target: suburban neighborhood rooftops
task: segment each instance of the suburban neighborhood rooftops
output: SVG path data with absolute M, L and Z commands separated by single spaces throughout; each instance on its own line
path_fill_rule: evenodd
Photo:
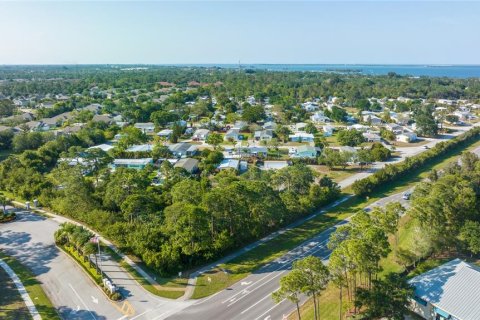
M 114 162 L 112 162 L 116 165 L 146 165 L 150 163 L 153 163 L 153 159 L 151 158 L 143 158 L 139 159 L 114 159 Z
M 262 169 L 267 170 L 278 170 L 286 167 L 289 165 L 287 161 L 264 161 L 264 165 Z
M 149 144 L 143 144 L 141 145 L 134 145 L 130 147 L 125 151 L 129 152 L 151 152 L 153 149 L 153 145 Z
M 182 168 L 191 173 L 195 171 L 198 167 L 198 165 L 199 161 L 197 159 L 189 158 L 185 158 L 178 160 L 174 166 L 174 167 L 178 168 Z
M 420 298 L 428 302 L 458 319 L 464 320 L 469 319 L 480 319 L 480 294 L 478 294 L 478 288 L 480 288 L 480 270 L 478 267 L 465 262 L 459 259 L 456 259 L 449 262 L 427 272 L 413 278 L 408 282 L 415 287 L 415 296 Z
M 225 159 L 223 160 L 222 160 L 220 164 L 219 164 L 217 168 L 221 170 L 224 169 L 232 168 L 233 169 L 238 169 L 239 165 L 239 160 L 233 159 Z
M 97 148 L 102 150 L 106 152 L 114 148 L 112 145 L 106 144 L 102 144 L 94 146 L 93 146 L 87 149 L 89 150 Z

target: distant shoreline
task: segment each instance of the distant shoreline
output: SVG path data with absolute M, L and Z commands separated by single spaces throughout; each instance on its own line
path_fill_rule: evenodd
M 4 68 L 8 69 L 18 67 L 22 68 L 29 67 L 35 68 L 48 67 L 80 67 L 84 66 L 107 67 L 113 68 L 139 70 L 153 68 L 168 67 L 191 68 L 208 68 L 250 70 L 251 71 L 298 72 L 319 72 L 339 74 L 347 74 L 379 76 L 386 75 L 393 73 L 403 76 L 422 77 L 474 78 L 480 78 L 480 65 L 442 64 L 258 64 L 252 63 L 244 64 L 240 62 L 240 64 L 180 64 L 48 64 L 42 65 L 38 64 L 28 65 L 0 65 L 0 69 Z

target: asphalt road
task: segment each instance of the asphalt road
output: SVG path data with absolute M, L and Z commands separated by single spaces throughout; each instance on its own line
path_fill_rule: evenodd
M 5 224 L 0 224 L 0 248 L 16 258 L 31 269 L 41 282 L 44 289 L 63 319 L 100 319 L 161 319 L 182 309 L 194 303 L 194 301 L 179 301 L 161 298 L 153 295 L 145 290 L 122 269 L 106 255 L 102 255 L 102 267 L 109 277 L 119 286 L 122 293 L 126 298 L 124 301 L 117 303 L 110 301 L 73 260 L 55 246 L 53 236 L 58 227 L 60 222 L 55 219 L 49 219 L 23 210 L 19 210 L 15 221 Z
M 53 234 L 58 227 L 56 223 L 43 217 L 24 211 L 18 213 L 17 221 L 5 224 L 0 224 L 0 248 L 16 258 L 31 269 L 37 276 L 47 294 L 64 319 L 116 319 L 122 316 L 121 312 L 112 304 L 83 272 L 78 265 L 56 247 L 53 241 Z
M 338 226 L 348 223 L 349 218 L 330 228 L 305 242 L 285 255 L 260 269 L 241 281 L 222 291 L 210 297 L 200 300 L 193 305 L 167 318 L 180 320 L 197 319 L 268 320 L 281 319 L 291 313 L 296 307 L 286 300 L 276 305 L 270 295 L 279 288 L 279 279 L 291 269 L 293 261 L 311 255 L 319 257 L 327 264 L 330 253 L 327 244 L 330 236 Z M 406 207 L 410 206 L 409 201 L 402 199 L 403 192 L 379 200 L 366 208 L 371 209 L 376 206 L 382 207 L 391 202 L 399 202 Z

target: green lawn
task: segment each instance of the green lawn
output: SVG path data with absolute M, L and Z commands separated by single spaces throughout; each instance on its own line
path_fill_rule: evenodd
M 269 262 L 284 255 L 285 253 L 299 245 L 306 240 L 325 230 L 362 209 L 369 204 L 374 202 L 380 199 L 403 191 L 410 188 L 427 176 L 430 169 L 438 169 L 457 159 L 461 152 L 465 150 L 470 150 L 476 147 L 480 146 L 480 140 L 467 148 L 457 148 L 452 150 L 440 158 L 419 169 L 404 175 L 399 179 L 384 186 L 381 191 L 376 191 L 366 198 L 353 197 L 342 204 L 330 210 L 326 213 L 318 216 L 295 228 L 288 231 L 266 243 L 259 246 L 212 271 L 199 277 L 192 298 L 196 299 L 208 296 L 226 288 L 236 282 L 244 278 L 257 269 Z M 347 189 L 343 191 L 347 194 L 351 194 L 351 190 Z M 211 281 L 206 281 L 209 276 Z
M 56 310 L 42 288 L 41 284 L 30 270 L 13 258 L 0 251 L 0 258 L 10 266 L 21 280 L 29 295 L 43 319 L 61 319 Z M 19 302 L 15 294 L 11 289 L 8 282 L 4 282 L 0 274 L 0 319 L 30 319 L 29 313 L 25 318 L 25 314 L 21 308 L 25 308 L 23 301 Z M 21 311 L 17 312 L 13 309 L 19 307 Z M 14 286 L 15 292 L 18 292 L 15 287 Z
M 172 299 L 176 299 L 184 295 L 185 289 L 173 287 L 158 287 L 151 284 L 137 272 L 137 271 L 124 261 L 123 260 L 120 264 L 124 269 L 128 271 L 133 278 L 138 282 L 148 291 L 153 294 L 163 297 Z

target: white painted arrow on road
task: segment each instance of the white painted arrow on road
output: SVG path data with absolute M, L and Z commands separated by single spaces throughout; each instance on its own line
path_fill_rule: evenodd
M 98 299 L 92 296 L 91 296 L 93 303 L 98 304 L 99 300 L 98 302 Z
M 245 281 L 241 282 L 242 287 L 243 286 L 248 285 L 252 283 L 252 281 L 247 281 L 249 282 L 246 281 Z

